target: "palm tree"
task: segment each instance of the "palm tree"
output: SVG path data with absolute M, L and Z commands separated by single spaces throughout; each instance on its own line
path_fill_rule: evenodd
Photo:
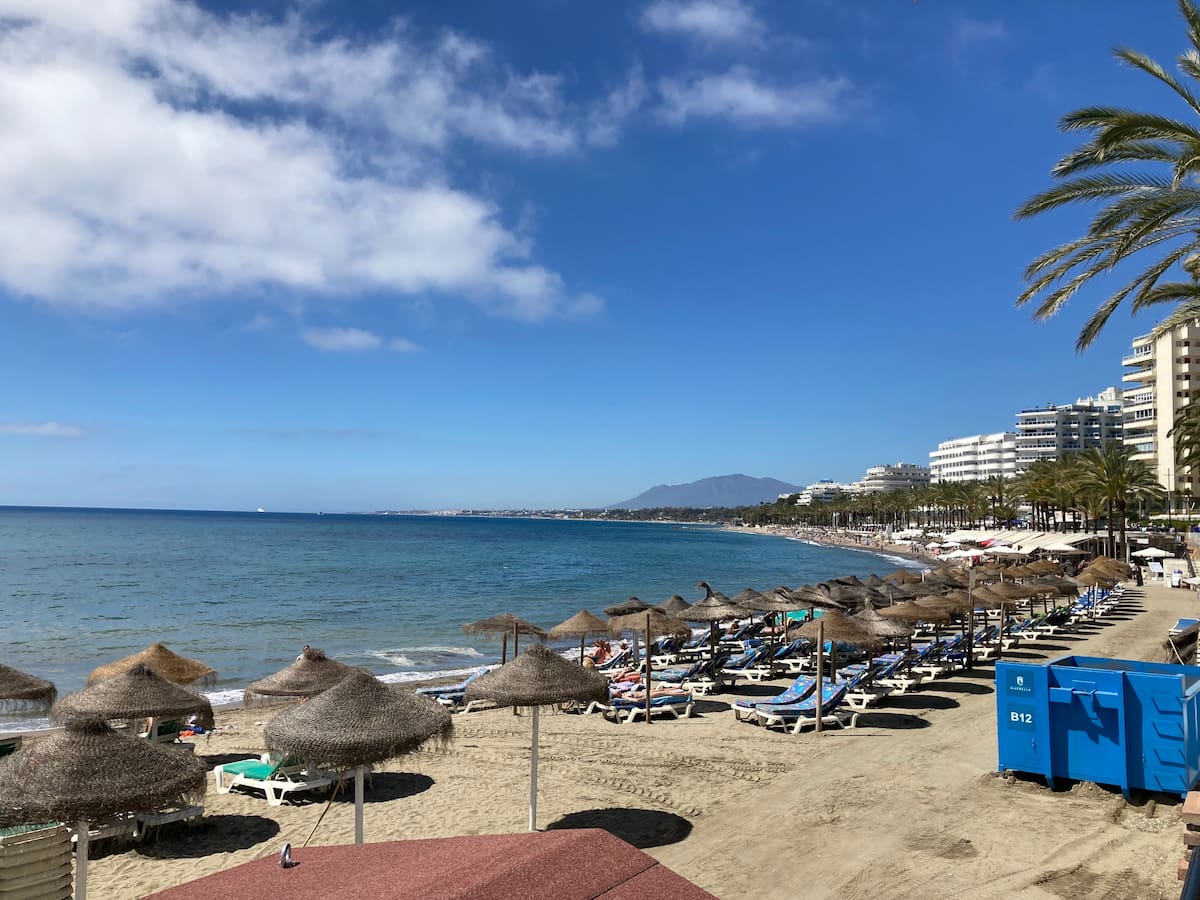
M 1084 107 L 1061 118 L 1060 130 L 1088 134 L 1085 143 L 1062 158 L 1051 172 L 1061 182 L 1026 201 L 1015 215 L 1026 219 L 1061 207 L 1098 202 L 1105 203 L 1082 236 L 1042 254 L 1025 269 L 1026 288 L 1017 301 L 1018 306 L 1040 297 L 1034 318 L 1041 321 L 1054 315 L 1077 292 L 1097 276 L 1109 273 L 1126 261 L 1138 259 L 1143 270 L 1104 301 L 1086 322 L 1075 345 L 1080 352 L 1092 343 L 1116 309 L 1131 296 L 1133 313 L 1155 304 L 1174 303 L 1176 308 L 1155 329 L 1157 335 L 1200 317 L 1200 133 L 1188 120 L 1200 117 L 1200 101 L 1188 85 L 1148 57 L 1131 49 L 1119 48 L 1113 52 L 1120 61 L 1160 81 L 1186 106 L 1184 119 L 1110 106 Z M 1200 11 L 1193 0 L 1178 0 L 1192 47 L 1178 58 L 1178 68 L 1187 81 L 1200 83 Z M 1129 169 L 1129 164 L 1146 165 L 1143 171 Z
M 1116 546 L 1113 541 L 1113 520 L 1115 512 L 1120 522 L 1120 546 L 1124 548 L 1126 540 L 1126 520 L 1127 504 L 1131 499 L 1161 495 L 1163 491 L 1149 467 L 1141 460 L 1133 459 L 1133 449 L 1116 443 L 1111 443 L 1101 448 L 1090 449 L 1080 454 L 1080 487 L 1097 495 L 1104 500 L 1108 511 L 1107 535 L 1110 553 L 1116 556 Z
M 1192 473 L 1200 463 L 1200 393 L 1193 393 L 1188 402 L 1178 413 L 1168 434 L 1174 437 L 1175 455 L 1178 470 Z

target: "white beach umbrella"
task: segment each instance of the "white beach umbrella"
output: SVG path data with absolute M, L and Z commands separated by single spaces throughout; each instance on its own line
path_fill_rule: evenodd
M 1172 556 L 1170 552 L 1154 547 L 1149 547 L 1143 550 L 1137 551 L 1131 554 L 1133 556 L 1148 558 L 1166 558 Z

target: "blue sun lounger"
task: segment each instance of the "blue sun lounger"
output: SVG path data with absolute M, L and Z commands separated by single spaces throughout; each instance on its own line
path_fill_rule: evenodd
M 489 670 L 486 666 L 474 671 L 458 684 L 420 688 L 416 689 L 415 693 L 435 699 L 445 696 L 464 692 L 470 683 Z
M 682 716 L 689 719 L 693 715 L 694 703 L 692 695 L 690 693 L 683 695 L 650 697 L 650 714 L 662 713 L 676 719 Z M 619 695 L 610 699 L 608 709 L 604 713 L 605 717 L 612 713 L 616 722 L 632 723 L 646 714 L 645 701 Z
M 755 720 L 765 727 L 781 727 L 796 735 L 805 727 L 817 723 L 815 690 L 813 695 L 803 701 L 793 704 L 763 707 L 755 710 Z M 841 709 L 848 687 L 848 682 L 837 682 L 823 686 L 821 694 L 822 700 L 821 725 L 836 725 L 840 727 L 853 727 L 857 724 L 858 711 L 846 716 L 846 711 Z
M 736 720 L 741 721 L 753 718 L 754 711 L 760 706 L 766 707 L 786 705 L 802 701 L 815 691 L 816 679 L 812 676 L 803 675 L 796 678 L 788 688 L 781 693 L 770 697 L 760 698 L 737 698 L 732 707 Z

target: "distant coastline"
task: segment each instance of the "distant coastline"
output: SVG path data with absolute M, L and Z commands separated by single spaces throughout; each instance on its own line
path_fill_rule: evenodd
M 943 564 L 931 555 L 914 551 L 911 546 L 865 541 L 859 540 L 859 533 L 838 529 L 769 525 L 754 526 L 740 525 L 724 525 L 724 530 L 737 533 L 762 534 L 807 542 L 829 547 L 867 552 L 883 557 L 900 558 L 931 567 Z

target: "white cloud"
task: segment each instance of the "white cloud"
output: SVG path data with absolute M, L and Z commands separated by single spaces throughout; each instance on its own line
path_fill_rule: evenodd
M 1006 40 L 1009 36 L 1008 31 L 1003 21 L 999 19 L 989 20 L 973 19 L 964 15 L 957 15 L 951 28 L 950 39 L 951 52 L 958 54 L 966 50 L 971 45 L 988 42 Z
M 0 0 L 0 207 L 0 286 L 64 308 L 134 309 L 264 288 L 321 297 L 362 291 L 403 295 L 451 294 L 472 300 L 493 313 L 536 321 L 578 306 L 559 275 L 533 263 L 530 243 L 505 225 L 495 204 L 454 186 L 447 175 L 453 145 L 467 140 L 522 153 L 569 154 L 591 143 L 610 143 L 642 100 L 634 80 L 590 106 L 570 106 L 557 75 L 514 73 L 495 60 L 487 47 L 457 34 L 423 42 L 401 23 L 370 38 L 339 38 L 316 32 L 302 17 L 221 16 L 176 0 Z
M 670 124 L 683 124 L 693 118 L 728 119 L 743 125 L 781 127 L 820 123 L 838 118 L 844 103 L 849 101 L 850 86 L 847 80 L 823 78 L 787 85 L 767 83 L 746 67 L 736 66 L 724 73 L 704 75 L 688 80 L 664 78 L 658 84 L 661 101 L 659 115 Z
M 330 328 L 307 328 L 300 334 L 303 341 L 316 349 L 328 352 L 349 352 L 379 349 L 383 343 L 383 338 L 367 330 L 349 327 L 332 327 Z
M 396 352 L 407 353 L 416 352 L 421 349 L 419 345 L 412 341 L 406 338 L 394 338 L 388 342 L 388 349 Z
M 604 100 L 594 105 L 587 119 L 585 132 L 588 143 L 595 146 L 610 146 L 616 143 L 625 124 L 645 104 L 648 94 L 641 67 L 636 65 L 629 73 L 624 81 L 611 90 Z
M 75 438 L 82 437 L 85 433 L 84 429 L 74 425 L 64 424 L 52 421 L 38 423 L 14 423 L 0 424 L 0 434 L 37 437 L 62 438 Z
M 656 0 L 646 7 L 640 20 L 644 29 L 656 32 L 681 35 L 711 45 L 724 44 L 729 45 L 756 44 L 762 41 L 765 29 L 752 8 L 740 0 Z

